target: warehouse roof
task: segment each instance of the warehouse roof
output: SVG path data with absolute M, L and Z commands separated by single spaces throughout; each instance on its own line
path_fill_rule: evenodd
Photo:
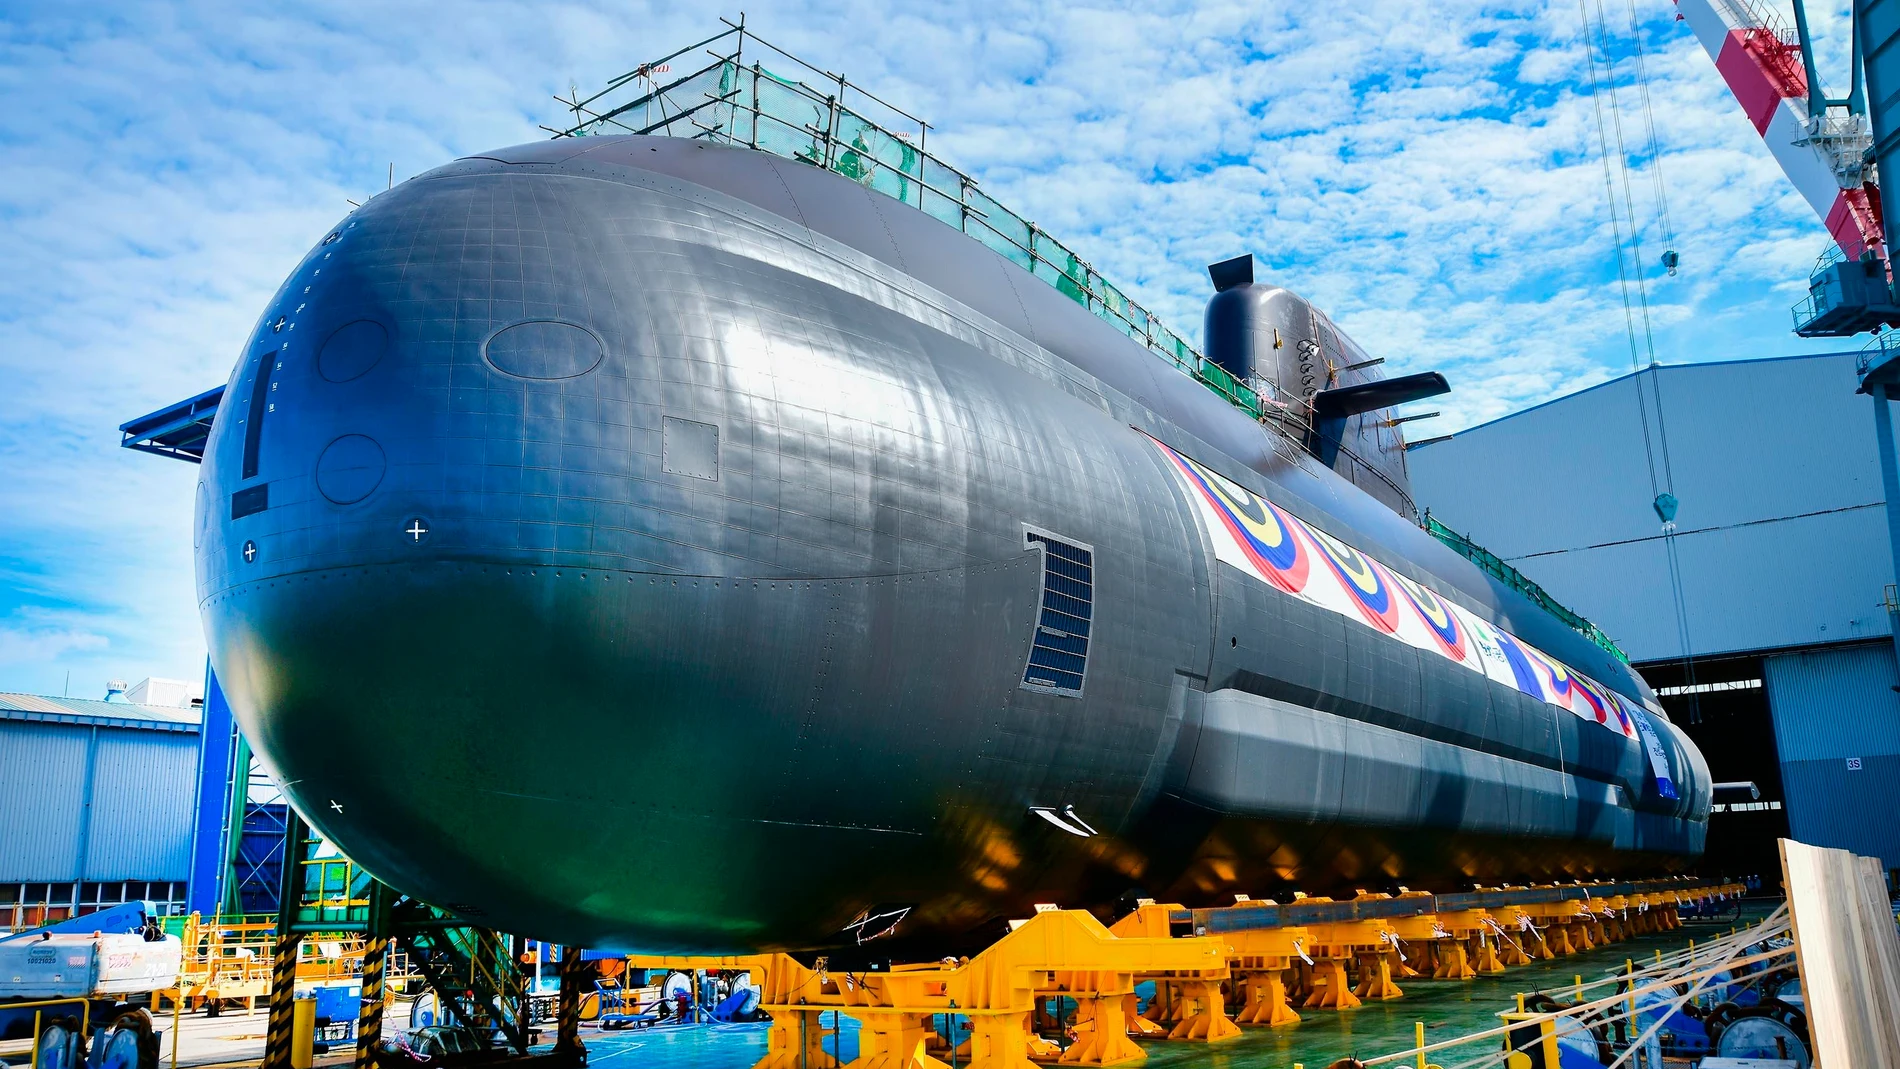
M 62 698 L 16 693 L 0 693 L 0 720 L 31 721 L 150 730 L 189 732 L 199 731 L 203 711 L 198 708 L 178 708 L 96 700 Z

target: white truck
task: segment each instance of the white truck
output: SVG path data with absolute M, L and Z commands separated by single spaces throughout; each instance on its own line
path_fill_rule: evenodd
M 162 933 L 148 903 L 132 902 L 47 926 L 0 937 L 0 1040 L 32 1039 L 39 1024 L 33 1069 L 148 1069 L 156 1069 L 160 1038 L 147 1007 L 152 992 L 177 986 L 183 949 L 179 938 Z

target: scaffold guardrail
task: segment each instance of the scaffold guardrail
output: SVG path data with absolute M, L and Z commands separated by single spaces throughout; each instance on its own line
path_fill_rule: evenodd
M 1277 407 L 1203 355 L 1064 244 L 980 190 L 977 180 L 926 151 L 929 124 L 848 82 L 760 39 L 741 23 L 729 23 L 721 33 L 621 75 L 593 95 L 562 100 L 573 114 L 573 123 L 562 130 L 544 126 L 558 138 L 613 134 L 665 135 L 747 147 L 823 168 L 924 212 L 985 244 L 1256 419 L 1281 415 Z M 748 42 L 823 83 L 815 88 L 800 77 L 786 77 L 745 56 Z M 690 70 L 675 77 L 674 64 Z
M 1625 664 L 1630 663 L 1627 654 L 1593 623 L 1560 603 L 1545 590 L 1495 554 L 1441 523 L 1426 510 L 1420 525 L 1436 539 L 1534 603 Z

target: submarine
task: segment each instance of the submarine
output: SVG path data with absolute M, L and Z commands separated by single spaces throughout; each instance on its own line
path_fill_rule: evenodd
M 1196 905 L 1257 896 L 1681 872 L 1703 849 L 1711 786 L 1706 763 L 1627 663 L 1419 527 L 1390 405 L 1444 388 L 1436 374 L 1390 378 L 1320 311 L 1235 258 L 1211 268 L 1207 355 L 1262 398 L 1258 414 L 1239 407 L 1049 282 L 951 224 L 829 168 L 705 139 L 633 135 L 558 139 L 467 156 L 378 194 L 319 239 L 262 313 L 233 370 L 204 448 L 195 512 L 197 594 L 215 674 L 253 749 L 315 828 L 386 884 L 488 926 L 572 945 L 650 952 L 715 953 L 845 946 L 887 932 L 947 940 L 1047 903 L 1107 911 L 1132 894 Z M 1551 487 L 1525 487 L 1525 508 L 1562 507 Z

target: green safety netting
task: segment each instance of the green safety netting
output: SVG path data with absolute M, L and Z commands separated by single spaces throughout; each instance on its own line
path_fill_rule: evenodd
M 1258 419 L 1263 415 L 1263 404 L 1254 391 L 1211 362 L 1059 241 L 982 192 L 973 179 L 924 151 L 922 126 L 915 135 L 897 134 L 840 102 L 837 95 L 773 73 L 759 64 L 741 65 L 734 55 L 650 91 L 621 106 L 588 109 L 586 118 L 564 134 L 575 136 L 629 132 L 707 139 L 750 147 L 825 168 L 918 209 L 982 242 Z M 624 79 L 616 84 L 640 86 L 653 83 Z
M 1255 418 L 1294 417 L 1209 360 L 1056 239 L 982 192 L 973 179 L 924 151 L 922 124 L 914 135 L 895 133 L 841 102 L 842 79 L 835 94 L 771 72 L 759 64 L 743 65 L 735 54 L 662 86 L 624 76 L 615 85 L 654 86 L 645 95 L 613 108 L 597 106 L 606 93 L 576 106 L 577 125 L 561 133 L 571 136 L 629 132 L 706 139 L 749 147 L 821 167 L 917 208 L 972 237 L 1029 272 Z M 1424 527 L 1440 540 L 1539 603 L 1613 655 L 1628 658 L 1591 623 L 1567 609 L 1503 561 L 1426 516 Z

